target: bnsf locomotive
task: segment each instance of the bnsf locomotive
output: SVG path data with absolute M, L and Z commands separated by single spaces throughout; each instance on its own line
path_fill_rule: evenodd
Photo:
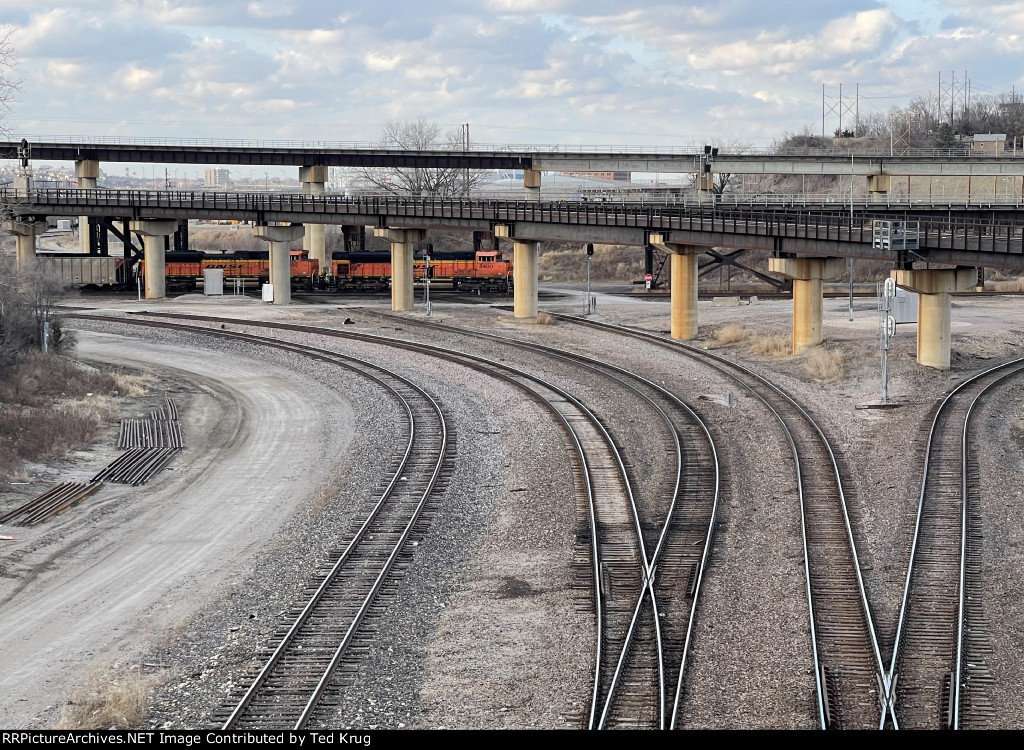
M 431 258 L 415 258 L 413 264 L 414 280 L 420 281 L 429 276 L 433 283 L 450 284 L 454 290 L 485 292 L 508 292 L 512 286 L 512 263 L 503 259 L 498 250 L 480 250 L 473 252 L 435 252 Z M 332 283 L 337 290 L 386 290 L 390 288 L 391 276 L 391 254 L 387 252 L 335 252 L 332 257 L 331 268 Z
M 391 283 L 391 254 L 387 252 L 336 252 L 332 255 L 329 274 L 321 272 L 318 261 L 309 259 L 305 251 L 292 249 L 290 263 L 292 286 L 297 289 L 329 289 L 339 291 L 388 291 Z M 428 277 L 436 284 L 450 284 L 452 289 L 474 292 L 508 292 L 512 286 L 512 263 L 503 259 L 499 250 L 480 250 L 473 252 L 435 252 L 432 257 L 414 258 L 414 281 L 421 282 Z M 248 251 L 225 255 L 190 252 L 167 253 L 165 257 L 165 277 L 168 288 L 183 291 L 194 291 L 205 269 L 223 269 L 225 280 L 242 279 L 255 285 L 269 282 L 269 254 L 265 251 Z M 139 264 L 139 273 L 144 275 L 144 264 Z

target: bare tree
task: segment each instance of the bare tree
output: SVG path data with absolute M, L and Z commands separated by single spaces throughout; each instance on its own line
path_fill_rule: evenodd
M 483 179 L 483 171 L 458 168 L 368 168 L 358 170 L 358 175 L 375 188 L 394 195 L 421 197 L 453 198 L 466 195 Z M 383 128 L 378 147 L 384 149 L 418 151 L 459 151 L 466 147 L 462 131 L 457 129 L 444 133 L 439 125 L 421 118 L 415 121 L 388 121 Z
M 1 26 L 0 31 L 0 133 L 7 134 L 7 129 L 4 122 L 5 116 L 9 113 L 16 94 L 20 86 L 20 81 L 14 77 L 13 69 L 17 62 L 17 58 L 11 40 L 13 29 L 8 26 Z

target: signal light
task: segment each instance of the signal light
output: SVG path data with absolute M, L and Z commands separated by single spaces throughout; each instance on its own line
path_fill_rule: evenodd
M 588 256 L 592 256 L 594 253 L 594 245 L 592 244 L 587 244 L 586 248 L 586 252 Z
M 433 253 L 433 247 L 432 243 L 427 243 L 426 246 L 425 250 L 427 258 L 428 257 L 432 257 Z

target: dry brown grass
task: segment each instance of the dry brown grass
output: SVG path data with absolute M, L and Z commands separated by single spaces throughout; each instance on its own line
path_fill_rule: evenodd
M 748 336 L 748 331 L 737 325 L 727 325 L 716 331 L 715 336 L 709 347 L 710 348 L 720 348 L 728 345 L 745 341 Z
M 792 352 L 792 341 L 790 336 L 767 336 L 755 334 L 750 334 L 747 340 L 747 352 L 752 355 L 773 358 L 782 358 L 790 356 Z
M 117 390 L 114 394 L 132 398 L 138 398 L 148 393 L 155 380 L 152 376 L 140 374 L 133 374 L 118 370 L 112 373 L 117 385 Z
M 545 312 L 540 312 L 537 317 L 536 323 L 540 325 L 552 325 L 555 323 L 555 319 L 549 314 Z
M 0 477 L 9 478 L 23 473 L 19 466 L 24 462 L 58 458 L 95 440 L 101 429 L 116 418 L 116 405 L 109 395 L 118 392 L 118 381 L 109 374 L 56 355 L 25 354 L 17 363 L 9 378 L 0 382 Z M 132 382 L 133 391 L 140 382 Z
M 1018 278 L 1000 281 L 988 281 L 984 284 L 986 289 L 999 293 L 1014 293 L 1024 291 L 1024 278 Z
M 846 357 L 841 350 L 830 350 L 819 347 L 813 347 L 806 352 L 805 370 L 810 377 L 819 382 L 832 383 L 842 380 L 845 376 Z
M 111 670 L 103 670 L 92 675 L 82 687 L 77 690 L 64 708 L 56 729 L 67 730 L 85 730 L 128 729 L 138 727 L 146 713 L 148 693 L 157 680 L 142 675 L 136 666 L 117 673 Z

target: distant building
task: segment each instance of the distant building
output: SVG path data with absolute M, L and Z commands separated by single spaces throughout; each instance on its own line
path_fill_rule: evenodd
M 618 181 L 631 182 L 631 172 L 627 171 L 565 171 L 561 174 L 586 177 L 594 179 Z
M 970 149 L 970 153 L 974 155 L 999 154 L 1004 153 L 1006 134 L 974 134 L 969 141 Z
M 223 168 L 209 168 L 205 170 L 205 186 L 210 187 L 225 187 L 229 185 L 230 181 L 230 170 Z

